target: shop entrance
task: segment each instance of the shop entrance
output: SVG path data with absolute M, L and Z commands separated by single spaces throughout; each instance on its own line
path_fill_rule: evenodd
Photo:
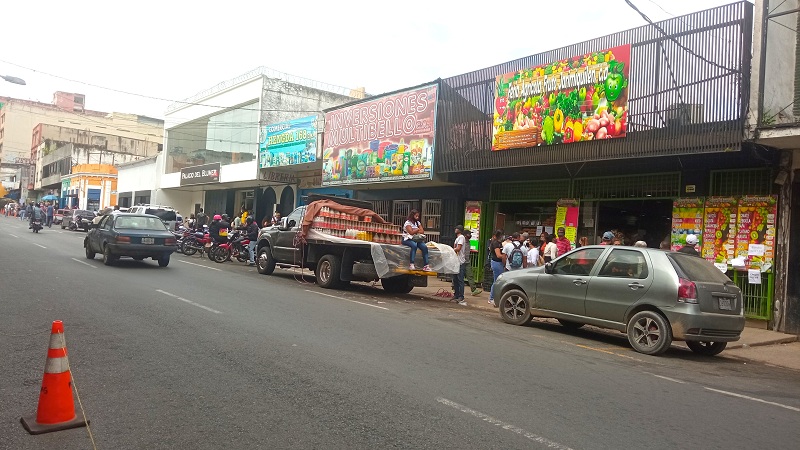
M 624 245 L 632 245 L 639 240 L 645 241 L 650 248 L 658 248 L 661 242 L 669 239 L 672 227 L 672 219 L 673 199 L 659 199 L 653 200 L 647 199 L 645 200 L 630 200 L 602 201 L 598 202 L 595 236 L 599 239 L 605 231 L 614 231 L 617 236 L 622 236 Z M 580 217 L 583 223 L 587 222 L 586 217 Z
M 557 207 L 555 201 L 550 201 L 546 202 L 528 202 L 498 203 L 495 208 L 494 229 L 498 229 L 503 231 L 505 235 L 510 235 L 514 232 L 526 232 L 533 236 L 540 236 L 544 230 L 552 234 L 556 218 Z

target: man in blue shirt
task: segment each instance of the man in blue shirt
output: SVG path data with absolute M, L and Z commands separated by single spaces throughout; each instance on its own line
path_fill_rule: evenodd
M 54 215 L 54 207 L 52 203 L 51 203 L 47 206 L 46 213 L 46 222 L 47 226 L 51 228 L 52 226 Z

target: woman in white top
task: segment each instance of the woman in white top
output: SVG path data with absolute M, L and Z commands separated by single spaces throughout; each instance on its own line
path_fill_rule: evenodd
M 555 259 L 556 259 L 558 255 L 558 251 L 557 246 L 552 240 L 552 236 L 546 234 L 545 238 L 546 244 L 543 256 L 545 263 L 550 262 Z
M 539 262 L 539 251 L 538 246 L 533 243 L 530 239 L 526 244 L 528 248 L 527 259 L 527 267 L 534 267 L 539 265 L 538 260 Z
M 422 253 L 424 266 L 422 270 L 428 272 L 432 271 L 428 264 L 428 249 L 425 242 L 424 235 L 424 230 L 421 224 L 419 211 L 415 210 L 411 210 L 403 227 L 403 240 L 402 244 L 410 247 L 410 261 L 409 270 L 416 270 L 415 261 L 417 250 L 418 248 Z

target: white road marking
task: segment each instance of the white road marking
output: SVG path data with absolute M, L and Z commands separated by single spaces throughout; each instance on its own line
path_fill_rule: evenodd
M 221 269 L 210 267 L 203 265 L 185 261 L 178 260 L 178 262 L 179 262 L 200 267 L 205 268 L 211 270 L 221 271 Z
M 88 266 L 93 268 L 97 268 L 97 267 L 93 265 L 75 258 L 71 258 L 72 260 L 77 262 Z
M 766 404 L 776 406 L 798 412 L 800 412 L 800 408 L 795 407 L 769 401 L 732 392 L 714 389 L 707 387 L 703 387 L 707 390 L 731 396 L 745 399 Z
M 35 245 L 44 249 L 48 248 L 44 246 L 36 243 L 33 243 L 33 245 Z
M 497 419 L 459 404 L 450 400 L 444 398 L 438 397 L 436 401 L 443 404 L 480 419 L 493 425 L 498 426 L 506 430 L 511 431 L 550 448 L 566 450 L 571 450 L 571 448 L 520 428 L 514 425 L 506 423 Z
M 312 290 L 306 290 L 304 291 L 317 294 L 350 302 L 359 304 L 376 308 L 384 310 L 389 310 L 389 308 L 379 306 L 368 303 L 358 301 L 328 294 Z
M 174 298 L 192 305 L 217 314 L 221 314 L 221 312 L 208 307 L 189 300 L 168 292 L 158 289 L 156 291 L 163 294 Z
M 19 238 L 19 237 L 13 234 L 11 234 L 9 233 L 10 236 L 15 238 Z
M 650 374 L 658 378 L 673 382 L 680 384 L 685 384 L 685 382 L 680 380 L 664 376 L 660 375 L 652 374 Z

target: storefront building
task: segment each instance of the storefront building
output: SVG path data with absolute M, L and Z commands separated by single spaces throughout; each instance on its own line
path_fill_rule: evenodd
M 423 226 L 428 240 L 449 243 L 454 239 L 453 228 L 456 222 L 458 198 L 463 198 L 462 187 L 436 174 L 439 143 L 435 140 L 440 116 L 439 80 L 326 110 L 321 186 L 326 189 L 352 189 L 355 198 L 371 201 L 376 212 L 389 222 L 402 226 L 411 210 L 419 210 L 423 218 Z M 450 221 L 446 221 L 449 210 Z
M 117 206 L 117 169 L 111 164 L 80 164 L 72 167 L 72 173 L 62 177 L 62 196 L 63 206 L 94 211 L 99 211 L 103 208 Z
M 268 167 L 260 167 L 259 157 L 265 140 L 267 126 L 304 117 L 314 112 L 350 101 L 363 95 L 363 90 L 353 90 L 275 72 L 265 68 L 260 68 L 234 79 L 224 82 L 194 97 L 172 105 L 166 115 L 165 152 L 157 195 L 159 204 L 169 205 L 189 215 L 203 208 L 207 214 L 239 215 L 243 208 L 251 211 L 259 222 L 271 216 L 276 209 L 288 214 L 298 202 L 298 186 L 309 176 L 319 178 L 320 168 L 308 165 L 320 163 L 297 160 L 300 171 L 273 170 Z M 316 159 L 317 148 L 312 153 Z
M 779 194 L 772 181 L 780 158 L 779 152 L 747 142 L 743 132 L 748 99 L 749 51 L 752 33 L 752 4 L 740 2 L 592 40 L 442 80 L 440 94 L 441 105 L 437 133 L 437 173 L 464 186 L 465 202 L 460 204 L 461 220 L 480 233 L 478 248 L 485 249 L 493 230 L 526 231 L 535 236 L 564 226 L 573 243 L 585 236 L 590 244 L 599 243 L 604 231 L 611 231 L 628 246 L 641 239 L 655 249 L 665 243 L 675 250 L 684 244 L 687 233 L 699 235 L 704 257 L 717 264 L 744 290 L 747 317 L 768 321 L 772 319 L 777 205 Z M 485 259 L 483 251 L 472 262 L 477 272 L 483 271 Z M 731 37 L 723 43 L 718 39 L 719 32 Z

